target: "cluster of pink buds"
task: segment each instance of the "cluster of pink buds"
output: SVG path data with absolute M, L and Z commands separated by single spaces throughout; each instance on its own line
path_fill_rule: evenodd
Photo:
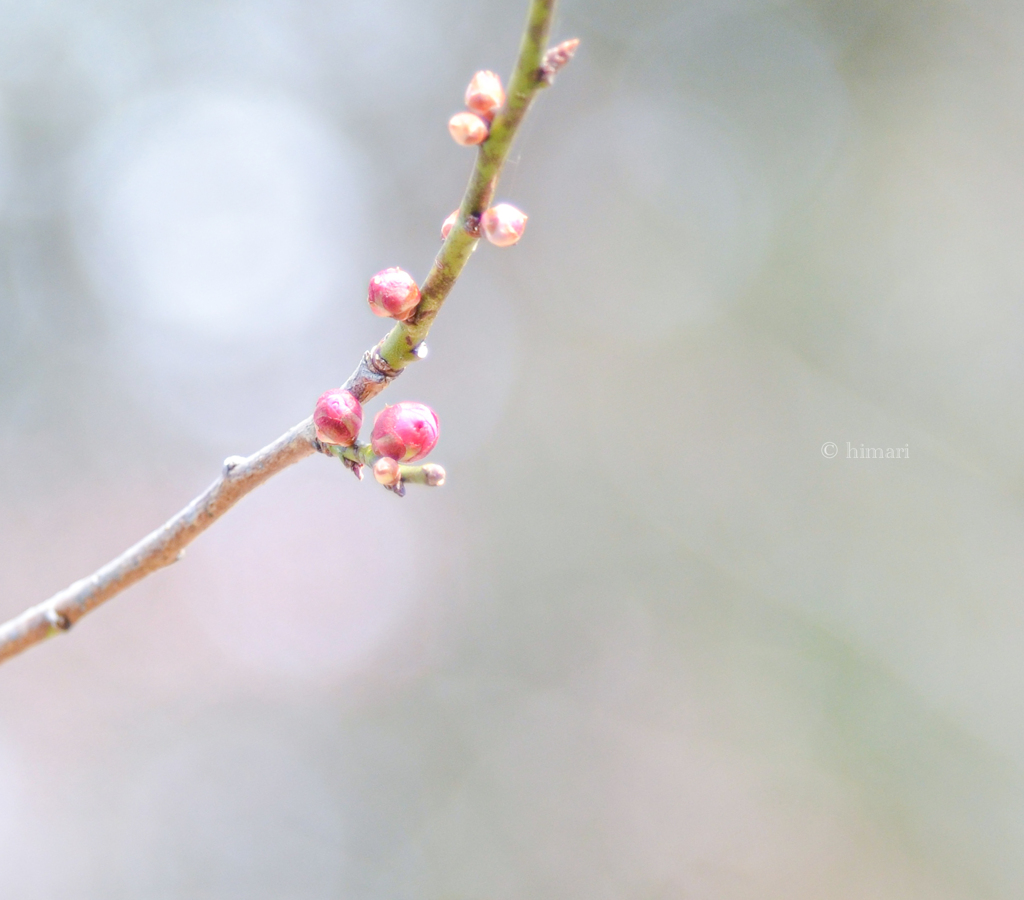
M 441 485 L 445 478 L 443 467 L 429 464 L 403 472 L 402 465 L 414 463 L 426 457 L 436 445 L 439 434 L 439 419 L 430 407 L 420 402 L 404 401 L 384 408 L 375 418 L 371 438 L 374 477 L 379 483 L 400 494 L 404 492 L 403 477 L 431 485 Z M 499 76 L 491 71 L 479 71 L 473 77 L 465 92 L 466 110 L 453 116 L 449 122 L 449 129 L 454 140 L 461 145 L 479 145 L 488 139 L 491 121 L 507 99 Z M 318 399 L 313 418 L 317 436 L 322 443 L 344 447 L 355 447 L 362 423 L 362 410 L 359 401 L 351 392 L 340 388 L 326 392 Z M 416 280 L 404 270 L 394 267 L 379 272 L 370 280 L 367 299 L 374 315 L 405 321 L 410 319 L 422 299 Z M 484 235 L 493 245 L 504 247 L 517 243 L 524 233 L 528 216 L 509 204 L 501 203 L 485 210 L 479 218 L 479 233 L 473 218 L 472 236 Z M 358 447 L 343 457 L 358 475 L 365 448 Z M 459 210 L 454 210 L 442 224 L 442 239 L 446 239 L 459 218 Z
M 479 226 L 480 230 L 490 243 L 500 247 L 506 247 L 516 244 L 524 233 L 528 216 L 511 204 L 501 203 L 486 210 L 480 218 Z M 458 218 L 459 210 L 454 210 L 443 222 L 441 230 L 442 240 L 446 239 Z
M 484 70 L 475 74 L 465 92 L 465 101 L 468 111 L 458 113 L 449 120 L 449 130 L 454 140 L 461 145 L 477 145 L 486 140 L 489 135 L 490 124 L 496 112 L 505 102 L 505 93 L 499 76 L 493 72 Z M 525 229 L 527 216 L 510 204 L 500 204 L 484 212 L 480 218 L 480 230 L 490 243 L 502 247 L 510 246 L 518 242 Z M 442 240 L 447 239 L 458 218 L 459 211 L 455 210 L 445 219 L 441 229 Z
M 426 457 L 435 448 L 439 435 L 439 420 L 432 408 L 420 402 L 404 401 L 391 406 L 387 406 L 375 417 L 371 438 L 371 448 L 374 455 L 373 474 L 377 481 L 400 495 L 405 493 L 401 465 L 414 463 Z M 323 444 L 350 447 L 355 447 L 362 423 L 362 410 L 359 400 L 348 390 L 339 388 L 324 392 L 317 401 L 313 417 L 317 437 Z M 428 486 L 439 486 L 445 482 L 445 471 L 440 465 L 428 464 L 406 472 L 406 476 Z M 358 459 L 366 449 L 358 449 L 357 457 L 348 456 L 350 468 L 359 469 Z
M 465 102 L 469 111 L 457 113 L 449 120 L 449 130 L 456 143 L 465 146 L 478 145 L 487 139 L 491 122 L 495 113 L 505 102 L 505 95 L 499 76 L 491 71 L 479 71 L 473 77 L 465 93 Z

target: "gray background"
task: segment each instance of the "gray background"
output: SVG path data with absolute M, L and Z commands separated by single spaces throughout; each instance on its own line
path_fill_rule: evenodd
M 1014 0 L 563 2 L 554 36 L 583 38 L 581 53 L 528 119 L 498 193 L 531 214 L 525 239 L 511 251 L 481 246 L 431 334 L 431 356 L 393 386 L 387 398 L 424 400 L 439 412 L 447 486 L 397 499 L 318 456 L 265 485 L 189 549 L 186 559 L 0 671 L 0 878 L 5 896 L 21 898 L 752 898 L 974 898 L 1018 896 L 1024 873 L 1024 574 L 1024 5 Z M 368 276 L 391 264 L 425 275 L 472 163 L 444 127 L 475 68 L 510 71 L 526 2 L 68 1 L 0 3 L 0 613 L 10 616 L 92 570 L 165 519 L 209 483 L 226 455 L 254 451 L 303 417 L 387 328 L 364 307 Z M 847 445 L 909 449 L 908 460 L 848 459 Z

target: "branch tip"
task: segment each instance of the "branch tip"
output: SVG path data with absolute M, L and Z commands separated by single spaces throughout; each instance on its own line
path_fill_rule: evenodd
M 426 485 L 432 487 L 438 487 L 444 485 L 446 478 L 446 474 L 445 470 L 442 466 L 435 464 L 425 464 L 422 468 Z
M 364 403 L 376 396 L 392 381 L 401 374 L 402 369 L 393 367 L 384 357 L 381 352 L 381 343 L 365 353 L 356 369 L 343 386 L 343 390 L 350 392 L 360 403 Z
M 64 614 L 52 608 L 47 610 L 45 616 L 46 620 L 52 627 L 61 631 L 68 631 L 72 626 L 71 620 Z
M 550 49 L 544 55 L 540 69 L 540 79 L 542 83 L 548 86 L 552 85 L 557 74 L 563 68 L 571 61 L 580 43 L 580 39 L 574 38 L 565 41 Z

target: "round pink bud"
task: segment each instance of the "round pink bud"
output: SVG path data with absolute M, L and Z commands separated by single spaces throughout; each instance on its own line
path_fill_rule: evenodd
M 349 391 L 338 388 L 326 392 L 319 397 L 313 416 L 317 437 L 322 443 L 350 446 L 355 442 L 362 424 L 362 410 L 359 400 Z
M 465 98 L 466 106 L 474 112 L 490 118 L 496 110 L 505 103 L 505 95 L 500 78 L 496 73 L 489 71 L 478 71 L 473 77 L 466 91 Z
M 415 462 L 427 456 L 437 443 L 439 432 L 439 421 L 433 410 L 421 402 L 403 401 L 383 409 L 375 418 L 371 440 L 373 452 L 379 456 L 391 458 L 400 462 Z
M 459 213 L 459 209 L 456 209 L 445 219 L 442 225 L 441 232 L 442 240 L 446 239 L 451 230 L 454 226 L 458 218 Z
M 373 468 L 373 474 L 378 483 L 387 486 L 394 486 L 400 479 L 400 474 L 399 465 L 395 460 L 388 457 L 382 457 L 375 462 Z
M 404 320 L 410 315 L 420 301 L 420 291 L 413 277 L 400 268 L 394 267 L 379 272 L 369 281 L 368 300 L 372 312 L 378 316 Z
M 528 217 L 515 207 L 508 204 L 500 204 L 486 210 L 481 217 L 480 226 L 488 241 L 497 246 L 502 247 L 514 245 L 523 235 Z
M 488 138 L 489 126 L 480 116 L 470 112 L 460 112 L 451 117 L 448 124 L 449 131 L 455 142 L 463 146 L 478 145 Z

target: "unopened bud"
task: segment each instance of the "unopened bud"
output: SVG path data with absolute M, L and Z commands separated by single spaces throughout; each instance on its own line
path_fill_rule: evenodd
M 224 475 L 228 475 L 238 467 L 246 462 L 246 457 L 236 455 L 232 455 L 225 458 L 222 465 L 222 471 Z
M 471 112 L 460 112 L 451 117 L 448 124 L 449 131 L 455 142 L 463 146 L 469 146 L 481 144 L 488 137 L 489 129 L 487 122 L 479 116 Z
M 542 59 L 541 70 L 543 82 L 548 85 L 552 84 L 556 75 L 573 57 L 580 43 L 579 39 L 571 39 L 563 42 L 547 51 Z
M 428 486 L 441 486 L 445 483 L 446 473 L 442 466 L 435 464 L 425 464 L 422 468 L 425 479 Z
M 395 485 L 400 479 L 399 465 L 395 460 L 388 457 L 382 457 L 375 462 L 373 468 L 373 474 L 378 483 L 387 486 Z
M 445 219 L 442 225 L 441 232 L 442 240 L 445 240 L 458 219 L 459 209 L 456 209 Z
M 480 226 L 488 241 L 497 246 L 504 247 L 515 245 L 523 235 L 528 217 L 515 207 L 508 204 L 498 204 L 497 206 L 487 209 L 481 217 Z
M 373 452 L 382 457 L 388 457 L 399 462 L 414 462 L 426 457 L 436 444 L 439 436 L 439 421 L 433 410 L 425 404 L 411 401 L 404 401 L 391 406 L 387 406 L 376 415 L 371 440 Z
M 492 117 L 495 111 L 505 103 L 505 96 L 500 77 L 494 72 L 484 70 L 476 73 L 473 77 L 465 93 L 465 104 L 472 111 L 488 118 Z
M 355 442 L 362 424 L 362 409 L 358 400 L 351 392 L 339 388 L 325 392 L 318 399 L 313 416 L 317 437 L 322 443 L 350 446 Z
M 420 291 L 413 277 L 400 268 L 394 267 L 379 272 L 370 280 L 368 292 L 368 302 L 373 313 L 379 316 L 405 320 L 420 302 Z

